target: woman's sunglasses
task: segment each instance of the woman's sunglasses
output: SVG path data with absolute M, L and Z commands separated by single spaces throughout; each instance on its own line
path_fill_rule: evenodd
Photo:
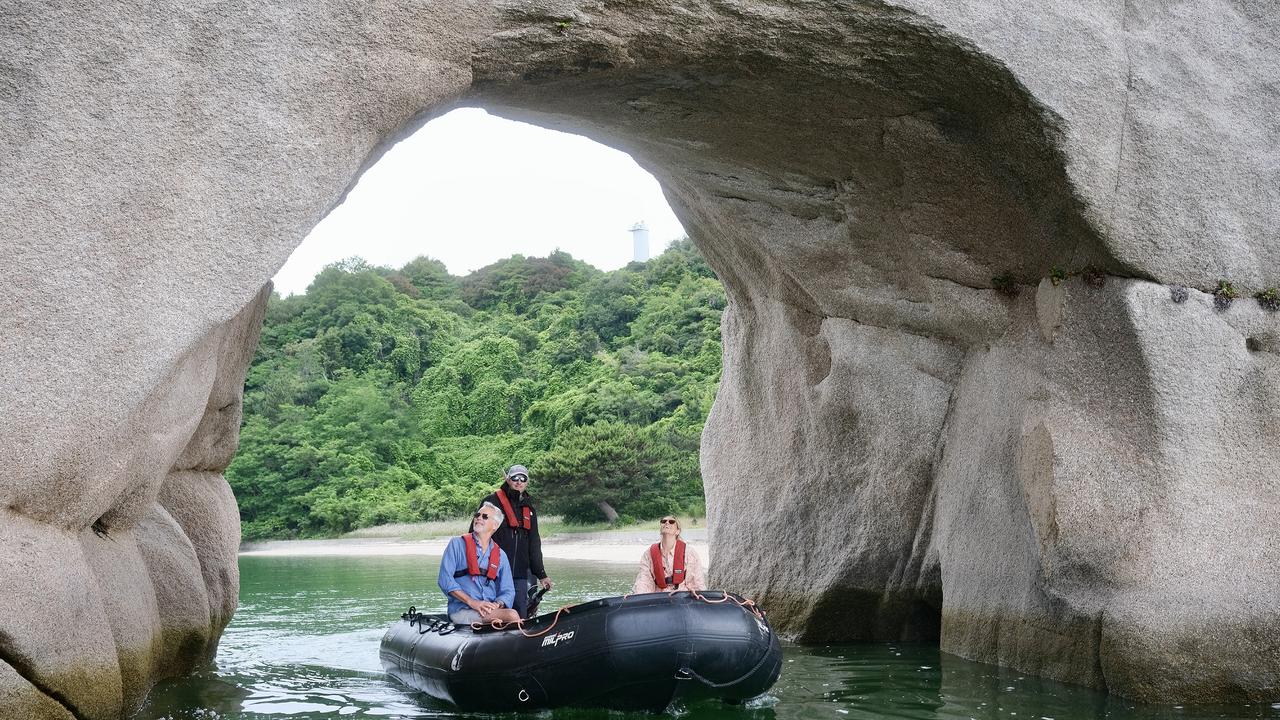
M 662 524 L 676 524 L 677 521 L 673 519 L 661 519 L 660 522 Z

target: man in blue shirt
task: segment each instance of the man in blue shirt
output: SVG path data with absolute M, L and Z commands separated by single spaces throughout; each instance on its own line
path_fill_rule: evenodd
M 453 623 L 462 624 L 499 620 L 505 622 L 517 622 L 521 618 L 512 608 L 515 593 L 510 564 L 507 556 L 491 538 L 504 519 L 502 512 L 491 503 L 485 503 L 474 515 L 471 534 L 452 538 L 443 555 L 438 578 L 439 588 L 448 596 L 448 613 Z

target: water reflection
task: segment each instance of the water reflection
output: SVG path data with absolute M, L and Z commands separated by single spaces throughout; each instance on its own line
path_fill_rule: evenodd
M 216 669 L 158 686 L 137 720 L 291 720 L 348 717 L 423 718 L 460 715 L 447 706 L 384 678 L 378 660 L 378 644 L 387 623 L 411 604 L 430 611 L 443 610 L 444 601 L 433 585 L 439 558 L 254 558 L 241 558 L 241 607 L 221 644 Z M 852 646 L 812 647 L 786 646 L 783 675 L 769 696 L 737 708 L 713 701 L 671 709 L 674 716 L 711 720 L 858 720 L 871 718 L 1045 720 L 1208 720 L 1212 718 L 1280 718 L 1280 704 L 1225 707 L 1138 706 L 1106 695 L 944 655 L 935 646 L 912 644 L 876 644 Z M 557 588 L 544 600 L 543 609 L 626 592 L 635 574 L 632 565 L 600 565 L 559 561 L 548 563 Z M 558 710 L 537 715 L 540 720 L 636 720 L 650 716 L 587 710 Z
M 777 697 L 776 716 L 782 720 L 840 717 L 855 720 L 878 718 L 906 718 L 922 720 L 997 718 L 1008 720 L 1206 720 L 1210 718 L 1280 718 L 1280 705 L 1200 706 L 1141 705 L 1113 696 L 943 654 L 934 646 L 915 644 L 874 644 L 820 648 L 786 647 L 787 660 L 782 677 L 772 694 Z

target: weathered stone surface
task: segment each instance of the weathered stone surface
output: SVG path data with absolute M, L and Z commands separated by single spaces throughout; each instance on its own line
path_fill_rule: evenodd
M 164 471 L 182 457 L 203 467 L 231 460 L 239 419 L 226 411 L 228 389 L 238 397 L 268 297 L 265 288 L 236 316 L 213 329 L 178 360 L 168 380 L 145 399 L 134 426 L 149 429 L 135 439 L 134 456 L 122 459 L 112 478 L 81 478 L 101 494 L 92 497 L 68 496 L 59 504 L 42 504 L 72 478 L 56 478 L 55 487 L 3 487 L 10 494 L 0 518 L 0 607 L 7 609 L 0 621 L 0 661 L 19 671 L 28 686 L 3 680 L 1 693 L 24 699 L 12 717 L 60 717 L 50 704 L 79 718 L 112 718 L 133 714 L 156 679 L 187 672 L 211 656 L 236 604 L 238 517 L 229 487 L 218 472 Z M 174 520 L 161 504 L 183 514 L 190 532 Z
M 1 626 L 4 651 L 30 658 L 48 688 L 86 672 L 114 680 L 70 693 L 84 717 L 109 718 L 127 709 L 187 627 L 210 646 L 235 607 L 235 503 L 219 474 L 233 452 L 240 382 L 254 339 L 262 283 L 385 146 L 432 115 L 462 103 L 595 137 L 632 153 L 663 182 L 673 205 L 726 284 L 725 379 L 704 438 L 704 472 L 721 582 L 761 596 L 788 629 L 811 639 L 939 636 L 947 651 L 1152 699 L 1277 698 L 1277 589 L 1277 318 L 1245 300 L 1218 314 L 1201 293 L 1179 306 L 1156 281 L 1208 288 L 1222 276 L 1248 289 L 1280 282 L 1280 245 L 1271 234 L 1280 200 L 1277 9 L 1239 0 L 1155 5 L 1078 0 L 1064 3 L 808 2 L 497 0 L 432 4 L 302 3 L 122 8 L 79 2 L 13 7 L 0 27 L 0 246 L 6 271 L 0 330 L 0 533 L 22 537 L 34 559 L 64 552 L 66 567 L 0 564 L 0 589 L 19 576 L 42 582 Z M 174 615 L 174 596 L 160 592 L 136 617 L 117 607 L 85 558 L 139 579 L 170 572 L 193 584 L 189 554 L 156 502 L 191 542 L 210 614 Z M 72 658 L 39 625 L 41 608 L 66 606 L 101 618 Z M 1101 289 L 1074 279 L 1041 294 L 1032 288 L 1055 267 L 1075 273 L 1090 265 L 1111 276 Z M 998 274 L 1022 284 L 1017 299 L 993 291 Z M 837 559 L 813 549 L 813 535 L 845 548 Z M 98 547 L 95 522 L 122 543 Z M 1222 639 L 1214 649 L 1193 640 L 1212 631 Z
M 231 619 L 238 605 L 238 573 L 237 555 L 240 538 L 239 512 L 232 491 L 223 476 L 217 473 L 184 471 L 171 473 L 161 490 L 160 504 L 181 528 L 183 533 L 196 550 L 207 600 L 211 638 L 215 640 Z M 209 656 L 217 647 L 214 641 L 208 647 Z M 198 598 L 187 598 L 194 602 Z
M 726 375 L 703 441 L 704 473 L 725 484 L 713 518 L 717 548 L 716 581 L 754 588 L 765 606 L 785 608 L 779 623 L 802 638 L 918 636 L 926 609 L 940 610 L 942 648 L 950 653 L 1149 699 L 1273 701 L 1280 679 L 1280 602 L 1276 598 L 1280 553 L 1274 517 L 1280 464 L 1280 355 L 1246 349 L 1245 338 L 1275 332 L 1276 318 L 1252 303 L 1238 303 L 1224 314 L 1213 309 L 1210 295 L 1193 291 L 1191 302 L 1174 304 L 1165 286 L 1113 277 L 1100 289 L 1073 278 L 1050 290 L 1009 301 L 1008 328 L 1000 338 L 953 353 L 950 372 L 932 372 L 946 417 L 922 435 L 913 422 L 923 405 L 904 378 L 885 383 L 885 357 L 867 351 L 867 343 L 829 343 L 831 359 L 814 364 L 798 332 L 776 342 L 778 322 L 743 322 L 741 315 L 762 310 L 735 304 L 725 326 Z M 884 542 L 881 558 L 864 557 L 835 578 L 821 570 L 800 575 L 787 555 L 756 551 L 772 537 L 794 531 L 796 517 L 822 518 L 822 534 L 857 556 Z M 844 385 L 873 399 L 827 406 L 810 398 L 836 375 L 804 384 L 801 369 L 847 364 Z M 1044 304 L 1055 295 L 1061 317 L 1052 343 L 1043 335 Z M 901 607 L 905 587 L 916 611 L 886 620 L 885 608 Z M 785 489 L 740 481 L 747 475 L 777 478 Z M 895 420 L 869 425 L 848 416 L 890 417 Z M 920 486 L 928 487 L 926 507 L 919 510 Z M 887 365 L 900 374 L 911 366 L 901 361 Z M 894 341 L 882 339 L 873 346 L 878 354 Z M 927 467 L 914 459 L 936 451 Z M 788 401 L 772 396 L 780 385 Z M 886 517 L 899 524 L 887 533 Z
M 183 675 L 193 669 L 216 649 L 216 640 L 226 623 L 220 617 L 211 622 L 208 580 L 202 572 L 201 562 L 190 537 L 160 504 L 155 504 L 137 529 L 138 547 L 148 575 L 153 581 L 157 617 L 160 627 L 156 634 L 152 668 L 155 677 Z
M 25 679 L 9 665 L 0 660 L 0 708 L 13 708 L 22 713 L 21 717 L 31 720 L 76 720 L 67 708 L 45 694 Z
M 28 681 L 80 717 L 115 717 L 122 712 L 122 681 L 116 646 L 93 570 L 83 552 L 79 536 L 63 530 L 50 530 L 46 524 L 22 515 L 8 515 L 0 526 L 0 548 L 4 548 L 4 582 L 0 584 L 0 607 L 6 608 L 0 633 L 0 660 L 20 671 Z
M 717 558 L 714 569 L 722 583 L 750 589 L 786 627 L 808 641 L 934 638 L 938 631 L 937 558 L 931 547 L 929 515 L 934 504 L 933 469 L 951 387 L 960 369 L 957 350 L 939 341 L 863 325 L 844 318 L 822 318 L 764 299 L 754 305 L 749 319 L 733 312 L 724 318 L 725 367 L 714 415 L 703 437 L 703 463 L 735 487 L 736 504 L 711 496 Z M 822 539 L 769 552 L 779 538 L 797 535 Z M 766 357 L 786 358 L 788 369 L 781 373 Z M 885 512 L 856 512 L 878 507 Z

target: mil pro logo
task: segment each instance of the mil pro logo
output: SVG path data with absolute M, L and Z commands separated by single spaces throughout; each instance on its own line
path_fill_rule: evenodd
M 570 631 L 568 632 L 555 634 L 545 637 L 541 644 L 541 647 L 545 647 L 549 646 L 556 647 L 562 642 L 567 642 L 572 640 L 576 631 Z

